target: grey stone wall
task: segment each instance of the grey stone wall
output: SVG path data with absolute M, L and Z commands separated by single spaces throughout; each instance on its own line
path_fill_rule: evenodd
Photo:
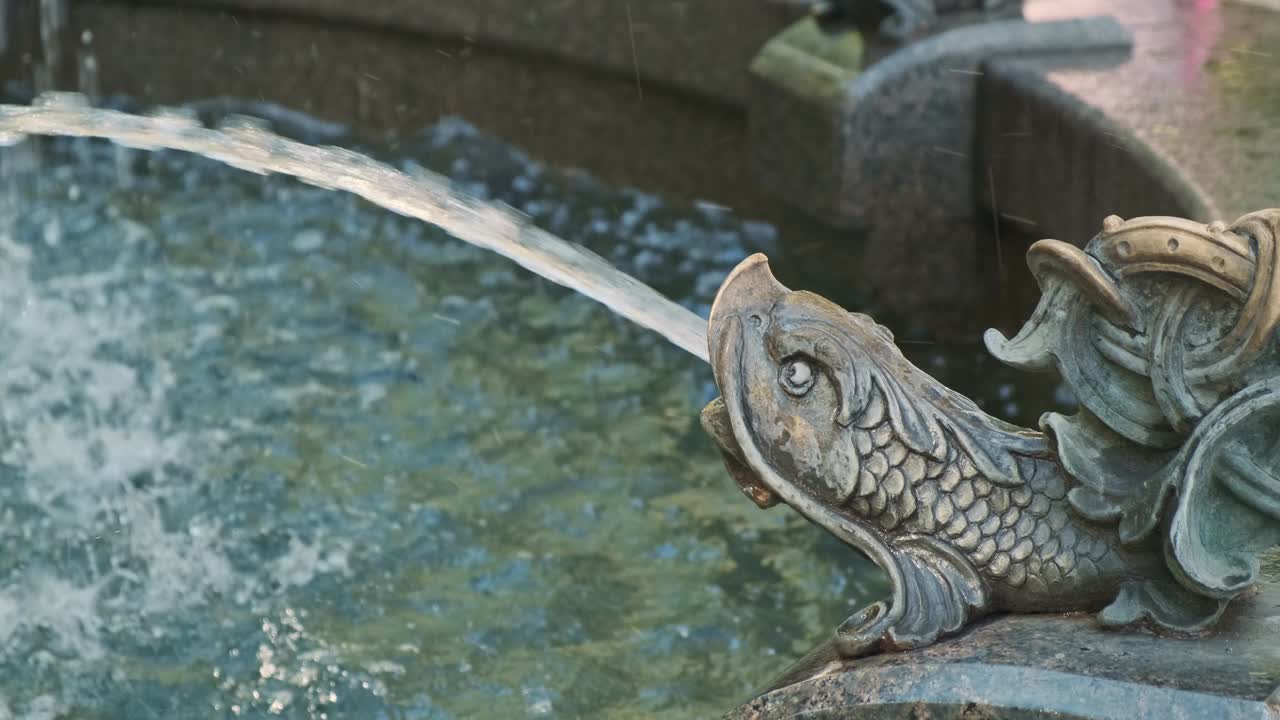
M 300 15 L 327 21 L 354 22 L 441 37 L 469 37 L 479 44 L 507 47 L 629 76 L 639 73 L 642 82 L 661 83 L 723 101 L 741 102 L 747 90 L 747 64 L 768 37 L 786 25 L 793 12 L 766 0 L 559 0 L 552 2 L 528 2 L 520 0 L 379 0 L 370 3 L 347 0 L 170 0 L 172 4 Z

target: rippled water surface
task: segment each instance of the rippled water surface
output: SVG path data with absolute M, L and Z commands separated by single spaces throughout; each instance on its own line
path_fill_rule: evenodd
M 0 718 L 175 718 L 714 717 L 738 702 L 884 588 L 874 570 L 782 508 L 763 513 L 740 496 L 697 426 L 697 410 L 715 394 L 707 366 L 593 304 L 443 233 L 344 196 L 283 179 L 248 175 L 184 155 L 125 153 L 107 144 L 43 143 L 43 170 L 27 174 L 34 145 L 6 150 L 0 205 L 0 541 Z M 678 207 L 541 166 L 461 122 L 445 122 L 402 153 L 481 194 L 511 203 L 550 230 L 587 246 L 703 314 L 724 274 L 747 253 L 774 248 L 773 230 L 710 207 Z M 1015 415 L 1012 388 L 984 375 L 989 399 Z M 968 356 L 933 353 L 917 357 L 932 369 L 971 365 Z

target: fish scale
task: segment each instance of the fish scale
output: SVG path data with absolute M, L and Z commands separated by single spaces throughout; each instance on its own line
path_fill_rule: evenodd
M 988 580 L 1016 588 L 1029 585 L 1046 591 L 1068 582 L 1077 582 L 1113 563 L 1114 548 L 1111 541 L 1075 526 L 1069 514 L 1066 485 L 1059 469 L 1050 462 L 1033 458 L 1019 458 L 1018 469 L 1023 484 L 1013 488 L 998 486 L 980 473 L 971 458 L 949 438 L 944 462 L 908 448 L 897 435 L 888 417 L 872 428 L 852 427 L 850 440 L 859 460 L 859 481 L 846 506 L 892 535 L 925 534 L 943 540 L 962 552 Z

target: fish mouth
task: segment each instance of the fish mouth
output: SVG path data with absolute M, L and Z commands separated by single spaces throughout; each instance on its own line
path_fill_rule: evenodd
M 723 398 L 716 398 L 705 407 L 701 414 L 701 426 L 716 443 L 720 450 L 726 468 L 729 474 L 746 496 L 759 507 L 766 509 L 778 504 L 781 500 L 746 463 L 741 448 L 733 434 L 730 418 Z
M 773 278 L 764 254 L 755 254 L 742 261 L 726 278 L 716 296 L 710 313 L 708 339 L 710 360 L 717 385 L 723 394 L 737 392 L 742 385 L 744 328 L 761 329 L 773 306 L 788 290 Z M 746 495 L 761 508 L 771 507 L 782 500 L 778 494 L 748 462 L 742 443 L 751 443 L 751 437 L 738 437 L 728 408 L 745 409 L 743 398 L 727 396 L 711 401 L 701 413 L 702 428 L 718 443 L 728 472 Z

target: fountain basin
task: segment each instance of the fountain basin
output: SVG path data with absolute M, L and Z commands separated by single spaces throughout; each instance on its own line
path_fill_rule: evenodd
M 794 717 L 797 712 L 823 719 L 995 717 L 1024 720 L 1045 718 L 1114 719 L 1273 718 L 1280 710 L 1280 651 L 1270 639 L 1270 630 L 1280 616 L 1280 587 L 1274 574 L 1248 597 L 1240 598 L 1211 637 L 1187 640 L 1105 631 L 1088 615 L 1020 616 L 990 619 L 957 637 L 921 650 L 842 662 L 827 645 L 818 648 L 773 682 L 770 689 L 726 716 L 738 720 Z
M 763 220 L 781 218 L 788 211 L 751 186 L 746 164 L 746 123 L 739 107 L 747 81 L 746 66 L 757 45 L 786 22 L 764 2 L 731 13 L 729 1 L 632 3 L 630 26 L 624 4 L 548 3 L 514 12 L 502 3 L 114 2 L 73 2 L 58 34 L 60 57 L 54 72 L 57 89 L 79 89 L 81 58 L 94 55 L 98 94 L 125 94 L 147 107 L 222 96 L 269 101 L 354 128 L 364 137 L 401 137 L 451 115 L 462 115 L 481 129 L 508 139 L 552 165 L 581 168 L 610 183 L 746 209 Z M 38 1 L 9 2 L 9 44 L 0 59 L 0 78 L 30 83 L 33 66 L 43 62 Z M 640 76 L 637 82 L 629 38 L 634 36 Z
M 913 224 L 904 222 L 902 218 L 911 218 L 923 207 L 917 188 L 912 189 L 904 182 L 891 182 L 888 187 L 876 188 L 888 198 L 882 203 L 872 203 L 873 207 L 893 205 L 893 212 L 864 219 L 868 226 L 852 232 L 830 230 L 830 225 L 847 224 L 827 213 L 806 212 L 803 208 L 798 210 L 790 206 L 802 203 L 781 201 L 757 189 L 750 179 L 750 173 L 743 171 L 751 150 L 751 142 L 745 128 L 749 118 L 750 90 L 743 95 L 742 87 L 751 87 L 742 82 L 741 70 L 710 73 L 702 75 L 684 73 L 679 63 L 659 64 L 654 68 L 641 70 L 638 83 L 634 74 L 641 54 L 632 56 L 632 75 L 626 72 L 625 54 L 618 54 L 616 45 L 587 45 L 580 47 L 565 36 L 548 31 L 544 33 L 550 41 L 522 42 L 523 33 L 531 28 L 546 30 L 559 26 L 544 19 L 555 15 L 525 14 L 521 16 L 527 24 L 531 18 L 543 17 L 530 25 L 516 22 L 514 31 L 501 25 L 481 28 L 473 36 L 465 13 L 452 25 L 447 14 L 422 23 L 407 23 L 396 32 L 387 31 L 391 16 L 364 15 L 362 11 L 347 11 L 337 6 L 317 6 L 317 13 L 311 16 L 302 5 L 276 5 L 268 3 L 220 4 L 211 11 L 208 6 L 193 3 L 170 6 L 114 3 L 82 3 L 75 5 L 69 21 L 62 25 L 61 61 L 48 68 L 51 78 L 58 78 L 64 83 L 77 84 L 100 96 L 124 92 L 145 102 L 179 102 L 213 96 L 233 96 L 275 102 L 319 115 L 322 120 L 340 122 L 353 126 L 363 139 L 383 142 L 394 152 L 398 151 L 410 156 L 415 156 L 410 130 L 429 124 L 445 113 L 461 112 L 496 131 L 534 149 L 537 156 L 549 159 L 554 163 L 584 167 L 611 182 L 636 185 L 660 191 L 670 197 L 708 199 L 717 205 L 727 205 L 751 217 L 759 217 L 771 220 L 780 228 L 784 245 L 790 250 L 807 250 L 810 254 L 807 266 L 803 257 L 794 258 L 792 268 L 828 266 L 827 271 L 819 273 L 794 273 L 802 279 L 812 278 L 814 283 L 804 283 L 825 291 L 823 284 L 850 285 L 850 277 L 871 278 L 872 282 L 863 289 L 869 296 L 854 302 L 847 301 L 848 295 L 829 293 L 849 305 L 867 309 L 868 303 L 877 303 L 894 308 L 900 317 L 905 319 L 906 332 L 899 334 L 908 342 L 935 343 L 939 328 L 948 328 L 958 334 L 972 334 L 975 328 L 992 323 L 987 316 L 973 313 L 973 307 L 990 308 L 992 296 L 986 292 L 992 284 L 1007 297 L 1009 288 L 999 288 L 1000 282 L 990 283 L 991 274 L 983 274 L 980 266 L 991 258 L 990 247 L 994 228 L 981 226 L 976 219 L 989 213 L 1008 222 L 1017 222 L 1014 218 L 1026 220 L 1033 215 L 1020 215 L 1009 211 L 1010 207 L 1018 207 L 1016 195 L 1007 206 L 1000 192 L 1007 187 L 1024 188 L 1024 176 L 1034 180 L 1037 166 L 1027 161 L 1026 151 L 1017 151 L 998 168 L 991 167 L 987 177 L 994 191 L 989 199 L 988 208 L 975 210 L 967 199 L 958 205 L 962 211 L 947 216 L 952 222 L 944 233 L 938 226 L 927 223 Z M 1016 64 L 1001 72 L 989 69 L 1003 66 L 993 60 L 988 65 L 973 65 L 987 69 L 969 71 L 985 73 L 991 71 L 992 79 L 977 81 L 983 92 L 973 95 L 979 98 L 992 98 L 1011 104 L 1027 96 L 1034 96 L 1039 83 L 1048 78 L 1073 77 L 1055 64 L 1043 66 L 1049 68 L 1039 75 L 1033 60 L 1022 59 L 1031 69 Z M 711 247 L 713 257 L 704 254 L 690 264 L 677 285 L 692 280 L 695 290 L 673 291 L 686 304 L 696 305 L 705 296 L 712 277 L 725 268 L 729 255 L 741 255 L 754 248 L 749 241 L 731 242 L 726 246 L 717 245 L 718 240 L 678 233 L 670 233 L 695 243 L 686 248 L 692 255 L 695 249 L 704 253 Z M 488 632 L 468 634 L 464 640 L 478 648 L 489 670 L 498 665 L 490 648 L 499 647 L 509 651 L 518 642 L 528 643 L 532 637 L 554 637 L 557 644 L 562 641 L 569 645 L 581 644 L 582 636 L 576 630 L 582 630 L 589 639 L 588 646 L 596 639 L 596 633 L 609 634 L 603 623 L 587 629 L 569 627 L 565 635 L 545 634 L 553 623 L 541 623 L 536 618 L 509 635 L 491 625 L 486 628 Z M 45 48 L 34 49 L 40 34 L 32 29 L 37 17 L 33 10 L 35 4 L 19 4 L 12 8 L 13 14 L 10 19 L 16 27 L 26 27 L 29 31 L 15 33 L 5 56 L 7 76 L 11 79 L 27 78 L 39 63 L 37 57 Z M 501 568 L 491 567 L 483 556 L 476 561 L 485 568 L 468 577 L 465 570 L 452 580 L 456 583 L 467 584 L 458 578 L 466 576 L 472 585 L 460 595 L 469 599 L 475 593 L 493 592 L 499 594 L 529 582 L 528 565 L 518 561 L 532 559 L 515 554 L 513 563 Z M 1161 207 L 1157 211 L 1196 215 L 1201 210 L 1219 206 L 1203 198 L 1210 196 L 1194 189 L 1183 192 L 1174 183 L 1174 190 L 1166 192 L 1162 190 L 1135 194 L 1132 205 L 1124 205 L 1134 210 L 1120 209 L 1126 214 L 1142 213 L 1146 204 L 1169 201 L 1183 204 L 1175 208 Z M 283 689 L 270 684 L 276 680 L 288 680 L 275 677 L 272 669 L 280 665 L 269 658 L 255 667 L 249 667 L 242 663 L 231 663 L 238 678 L 233 698 L 247 702 L 246 696 L 258 700 L 258 695 Z M 808 599 L 816 606 L 822 606 L 818 613 L 833 614 L 845 599 L 840 593 L 847 585 L 861 578 L 862 571 L 831 574 L 827 571 L 838 562 L 825 554 L 816 575 L 838 578 L 831 583 L 835 590 L 825 586 L 812 592 Z M 522 700 L 525 710 L 532 714 L 541 713 L 545 708 L 564 707 L 560 702 L 567 693 L 564 686 L 521 680 L 521 701 L 508 699 L 506 707 L 516 708 Z M 651 709 L 666 710 L 676 706 L 691 712 L 709 700 L 698 694 L 707 691 L 701 687 L 685 687 L 672 693 L 671 686 L 681 687 L 678 682 L 655 689 L 648 686 L 641 691 L 653 691 Z M 676 507 L 675 514 L 688 513 L 698 518 L 697 523 L 713 523 L 723 510 L 716 502 L 696 493 L 694 498 L 682 497 L 674 500 L 666 496 L 674 494 L 669 485 L 658 483 L 663 486 L 658 495 L 671 502 L 668 507 Z M 1155 176 L 1160 181 L 1155 184 L 1162 189 L 1163 176 L 1158 175 L 1168 166 L 1150 162 L 1137 162 L 1125 167 L 1133 174 L 1129 181 L 1121 171 L 1110 172 L 1104 177 L 1110 182 L 1123 183 L 1126 187 L 1139 185 Z M 300 629 L 315 626 L 296 620 L 285 620 L 290 616 L 286 608 L 268 607 L 266 613 L 277 613 L 270 622 L 277 630 L 274 636 L 264 628 L 262 632 L 270 639 L 269 648 L 272 654 L 292 651 L 287 642 L 277 645 L 279 626 L 288 626 L 291 633 L 307 634 Z M 921 357 L 941 365 L 952 364 L 954 374 L 986 375 L 980 359 L 959 354 L 920 352 Z M 662 272 L 663 262 L 679 263 L 683 257 L 673 247 L 663 246 L 658 253 L 664 262 L 643 261 L 636 256 L 628 259 L 641 269 L 635 271 L 655 283 L 668 281 Z M 1087 103 L 1092 96 L 1082 91 L 1080 97 L 1055 100 L 1041 105 L 1031 103 L 1023 115 L 1034 120 L 1046 114 L 1052 121 L 1067 114 L 1066 105 Z M 380 322 L 395 314 L 394 299 L 384 298 L 380 301 L 357 302 L 359 323 L 374 317 Z M 996 139 L 1014 135 L 1020 130 L 1011 130 L 990 119 L 1002 115 L 988 113 L 978 125 L 978 139 L 985 143 L 1000 142 Z M 396 661 L 396 665 L 403 670 L 407 665 L 414 670 L 405 677 L 419 678 L 434 671 L 448 677 L 469 673 L 473 667 L 472 658 L 469 654 L 463 663 L 448 669 L 422 667 Z M 1094 205 L 1085 205 L 1077 213 L 1046 213 L 1041 221 L 1032 222 L 1038 230 L 1049 232 L 1051 228 L 1062 227 L 1093 210 Z M 990 403 L 1008 403 L 1003 407 L 1007 416 L 1024 411 L 1013 401 L 1020 396 L 1011 389 L 999 385 L 984 395 L 971 391 Z M 780 550 L 771 556 L 766 549 L 765 556 L 778 559 L 779 568 L 785 566 L 788 573 L 798 572 L 802 577 L 792 578 L 791 582 L 804 582 L 813 568 L 802 558 L 791 556 Z M 938 176 L 969 178 L 961 189 L 970 196 L 981 187 L 980 174 L 973 181 L 972 168 L 962 164 Z M 353 670 L 337 666 L 358 678 L 375 676 L 373 680 L 363 680 L 378 688 L 377 675 L 397 672 L 388 665 L 372 665 Z M 841 255 L 849 247 L 850 264 L 860 266 L 855 274 L 830 270 L 833 255 Z M 690 634 L 706 639 L 695 630 L 681 622 L 667 629 L 675 635 L 660 635 L 659 640 L 675 642 L 674 637 L 686 640 Z M 252 256 L 262 248 L 233 248 L 227 266 L 213 273 L 234 273 L 239 266 L 230 260 Z M 623 599 L 634 600 L 637 591 L 627 586 L 607 583 L 601 585 L 602 596 L 614 593 Z M 550 344 L 558 339 L 551 334 L 538 334 L 537 329 L 544 320 L 535 311 L 526 324 L 531 336 Z M 439 311 L 433 309 L 431 314 L 440 316 L 439 322 L 450 324 L 463 322 L 449 310 L 454 306 L 440 298 L 433 298 L 443 303 Z M 676 463 L 685 460 L 683 440 L 678 439 L 662 446 Z M 568 389 L 562 388 L 539 400 L 554 405 L 567 397 L 573 397 L 576 387 L 570 382 Z M 307 248 L 316 249 L 317 237 L 313 233 L 291 237 L 298 250 L 305 253 Z M 329 463 L 345 463 L 358 469 L 369 464 L 362 455 L 324 459 Z M 218 648 L 250 654 L 255 634 L 235 635 L 241 643 L 232 648 Z M 309 261 L 323 266 L 315 269 L 331 286 L 338 276 L 321 258 Z M 1105 125 L 1084 119 L 1074 129 L 1086 137 Z M 168 689 L 163 681 L 155 681 L 151 678 L 147 698 L 163 697 Z M 306 69 L 314 65 L 317 56 L 322 58 L 327 51 L 342 62 L 323 63 L 323 69 L 310 74 Z M 43 242 L 51 247 L 61 241 L 56 222 L 52 231 L 47 225 L 40 231 L 46 235 Z M 741 59 L 741 45 L 737 41 L 750 36 L 749 32 L 731 43 L 733 52 L 726 52 L 725 57 L 735 62 Z M 732 542 L 726 542 L 724 547 L 735 547 L 742 543 L 751 543 L 756 537 L 748 530 L 746 535 L 735 536 Z M 547 211 L 538 221 L 569 227 L 574 223 L 558 220 L 554 213 Z M 304 531 L 296 530 L 302 552 L 309 552 L 314 548 Z M 335 20 L 349 20 L 354 18 L 364 23 L 360 28 L 338 27 L 330 23 Z M 590 573 L 596 558 L 590 558 L 567 574 Z M 215 678 L 229 670 L 209 660 L 201 669 L 213 672 Z M 482 347 L 467 362 L 483 368 L 487 355 Z M 567 586 L 551 593 L 551 600 L 562 600 L 577 589 Z M 475 521 L 475 527 L 467 526 L 477 536 L 484 534 L 475 528 L 486 528 L 487 518 L 467 518 L 468 523 Z M 419 702 L 412 707 L 425 713 L 434 713 L 437 701 Z M 548 577 L 556 577 L 555 559 L 544 558 L 549 564 L 538 569 Z M 412 631 L 391 623 L 381 628 L 388 636 Z M 381 601 L 376 599 L 360 607 L 371 615 L 378 615 Z M 385 507 L 370 500 L 370 506 L 354 504 L 371 514 L 384 511 Z M 518 659 L 509 666 L 502 666 L 505 672 L 523 672 L 527 667 Z M 713 217 L 725 214 L 722 209 L 704 205 L 699 212 Z M 550 519 L 541 518 L 554 525 L 566 525 L 566 515 L 553 513 Z M 1079 168 L 1065 154 L 1057 160 L 1069 172 Z M 291 482 L 307 487 L 310 479 L 301 474 L 288 475 Z M 670 548 L 660 547 L 653 550 L 655 559 L 669 559 Z M 702 561 L 714 562 L 723 559 L 724 553 L 717 555 L 714 551 L 707 555 L 696 555 Z M 395 615 L 395 621 L 425 612 L 422 607 L 415 607 L 401 615 Z M 407 680 L 394 686 L 401 694 L 396 700 L 403 701 L 410 685 Z M 589 525 L 595 521 L 597 509 L 586 510 L 584 505 L 584 523 Z M 626 12 L 628 23 L 628 37 L 636 31 L 637 18 Z M 216 21 L 195 30 L 189 20 L 194 18 Z M 427 279 L 416 279 L 405 284 L 423 292 Z M 326 556 L 339 566 L 350 556 L 340 553 Z M 1051 197 L 1052 184 L 1042 183 L 1031 187 L 1040 187 L 1044 197 Z M 437 438 L 442 454 L 452 450 L 447 438 Z M 367 704 L 359 709 L 379 708 L 378 700 L 360 696 Z M 345 227 L 350 234 L 358 234 L 360 223 L 348 221 Z M 23 700 L 19 707 L 29 711 L 40 698 Z M 371 279 L 355 273 L 353 282 L 358 290 L 363 290 L 360 283 Z M 323 462 L 319 464 L 331 480 L 339 474 Z M 723 641 L 712 622 L 702 629 Z M 1097 177 L 1084 181 L 1088 187 L 1105 186 Z M 383 400 L 376 392 L 367 399 L 373 406 Z M 558 669 L 564 675 L 572 674 L 565 669 L 574 667 L 573 662 L 567 662 Z M 583 345 L 593 347 L 598 338 L 593 336 L 581 341 Z M 731 569 L 715 588 L 730 584 Z M 448 89 L 439 92 L 423 93 L 423 86 Z M 493 282 L 493 277 L 477 270 L 477 283 L 487 277 Z M 128 158 L 121 163 L 146 166 L 148 161 L 137 162 Z M 633 686 L 623 683 L 624 690 L 619 695 L 637 691 Z M 539 184 L 543 181 L 535 172 L 527 182 Z M 705 653 L 709 657 L 722 657 L 718 653 L 725 649 L 717 645 L 717 651 Z M 998 383 L 998 379 L 982 378 L 975 384 Z M 268 712 L 271 704 L 253 706 L 256 711 Z M 725 640 L 724 644 L 732 655 L 735 650 L 732 640 Z M 422 521 L 428 524 L 438 521 L 430 512 Z M 464 703 L 476 701 L 473 695 L 459 702 L 459 707 L 469 707 Z M 265 686 L 252 679 L 254 669 L 258 671 Z M 587 424 L 598 425 L 608 424 L 599 418 L 592 418 Z M 465 163 L 454 174 L 466 179 Z M 173 210 L 163 202 L 156 212 L 163 213 Z M 683 428 L 677 428 L 670 437 L 683 438 Z M 1089 195 L 1091 202 L 1101 202 L 1105 195 Z M 303 657 L 298 663 L 298 669 L 305 669 L 309 660 Z M 608 214 L 607 210 L 590 216 L 597 221 Z M 374 553 L 353 556 L 362 561 L 369 560 Z M 180 684 L 195 681 L 185 677 L 177 685 L 187 689 L 192 686 Z M 215 376 L 225 379 L 224 370 L 210 370 Z M 337 512 L 333 506 L 322 503 L 324 512 Z M 910 136 L 890 138 L 896 143 L 910 140 Z M 332 367 L 324 366 L 315 371 L 320 374 L 332 371 Z M 140 709 L 126 706 L 121 712 L 137 713 Z M 509 696 L 517 685 L 502 685 Z M 949 318 L 964 317 L 964 323 L 950 323 Z M 638 214 L 645 222 L 653 220 L 644 211 Z M 505 547 L 501 556 L 508 560 L 511 547 Z M 139 474 L 137 484 L 145 486 L 148 480 Z M 405 279 L 396 277 L 389 281 L 393 287 Z M 735 556 L 730 565 L 735 567 L 744 560 Z M 237 615 L 231 622 L 244 624 L 245 618 Z M 545 382 L 545 378 L 535 372 L 534 382 Z M 376 274 L 372 280 L 378 283 L 388 279 Z M 646 237 L 650 239 L 665 232 L 659 229 Z M 24 239 L 25 244 L 42 239 L 31 236 Z M 787 272 L 785 258 L 779 264 L 781 272 Z M 643 221 L 638 229 L 638 235 L 646 235 Z M 328 621 L 332 621 L 332 616 L 340 614 L 330 607 Z M 467 157 L 448 158 L 454 165 Z M 735 523 L 731 532 L 740 532 L 743 526 Z M 537 200 L 521 196 L 520 202 L 537 202 Z M 606 678 L 594 677 L 603 685 L 609 685 Z M 614 200 L 606 200 L 601 207 L 607 209 Z M 994 237 L 996 246 L 1002 243 L 998 232 Z M 515 355 L 517 345 L 512 345 L 507 353 Z M 1027 403 L 1024 408 L 1036 407 L 1042 403 Z M 361 583 L 374 575 L 360 575 Z M 1096 224 L 1097 218 L 1078 222 Z M 366 214 L 360 218 L 361 222 L 371 222 Z M 447 395 L 442 393 L 435 401 L 442 402 Z M 285 425 L 291 425 L 296 419 L 286 418 Z M 1268 185 L 1264 181 L 1259 192 L 1265 192 Z M 528 195 L 528 190 L 518 190 L 517 195 Z M 925 262 L 917 262 L 913 257 L 926 257 Z M 741 678 L 733 674 L 732 681 L 741 683 Z M 252 228 L 239 228 L 239 232 L 252 232 Z M 290 522 L 306 524 L 294 516 Z M 1083 241 L 1091 232 L 1076 236 Z M 209 306 L 217 306 L 221 300 L 212 300 Z M 996 280 L 1004 280 L 1008 275 L 996 275 Z M 720 137 L 730 137 L 729 141 L 721 144 Z M 650 419 L 669 412 L 663 409 Z M 612 20 L 617 20 L 616 12 L 610 10 Z M 653 228 L 662 228 L 661 223 L 654 221 Z M 501 445 L 504 432 L 496 435 Z M 684 118 L 676 122 L 670 122 L 671 117 Z M 324 376 L 324 382 L 334 381 L 332 377 Z M 1014 309 L 1010 314 L 1016 317 L 1021 314 Z M 584 137 L 593 138 L 592 142 L 582 142 Z M 325 357 L 322 366 L 334 359 Z M 210 510 L 208 517 L 216 517 L 217 513 Z M 1009 242 L 1011 234 L 1006 232 L 1004 239 Z M 267 413 L 283 412 L 278 407 Z M 126 479 L 132 484 L 135 478 L 129 475 Z M 652 609 L 645 606 L 639 612 L 647 612 Z M 261 676 L 264 668 L 268 668 L 268 675 Z M 631 464 L 625 463 L 629 472 L 633 471 Z M 831 127 L 840 128 L 841 123 L 833 123 Z M 903 327 L 899 323 L 889 320 L 892 325 Z M 695 390 L 689 390 L 688 396 L 696 395 Z M 451 525 L 445 532 L 456 532 Z M 639 20 L 643 32 L 644 24 L 642 16 Z M 280 416 L 273 416 L 276 423 L 281 421 Z M 507 512 L 510 508 L 497 508 L 501 512 Z M 702 577 L 697 573 L 690 573 L 690 577 Z M 354 691 L 356 686 L 341 686 Z M 387 272 L 387 268 L 379 267 L 379 272 Z M 549 359 L 550 367 L 555 367 L 553 359 Z M 504 282 L 499 278 L 496 285 L 501 286 Z M 610 649 L 601 651 L 607 654 L 615 651 Z M 1003 86 L 996 82 L 1006 82 L 1008 89 Z M 633 208 L 623 207 L 624 214 Z M 290 565 L 280 570 L 288 570 L 295 567 Z M 643 354 L 650 351 L 642 348 L 639 352 Z M 680 404 L 678 399 L 671 402 L 676 406 Z M 682 216 L 681 221 L 694 222 Z M 712 595 L 716 595 L 716 590 L 707 590 Z M 143 203 L 135 197 L 131 202 Z M 291 535 L 289 547 L 294 548 Z M 58 652 L 69 653 L 64 647 Z M 629 257 L 623 252 L 623 262 Z M 803 573 L 795 568 L 807 568 Z M 503 575 L 509 569 L 513 575 Z M 90 68 L 94 69 L 93 73 L 84 72 Z M 719 135 L 723 131 L 729 132 L 726 136 Z M 468 66 L 460 71 L 458 65 Z M 713 252 L 716 247 L 720 248 L 720 253 Z M 319 695 L 310 699 L 320 701 Z M 464 372 L 461 379 L 470 377 Z M 641 553 L 635 557 L 649 557 Z M 638 202 L 649 203 L 649 198 Z M 1006 306 L 1017 306 L 1015 301 Z M 561 327 L 551 322 L 550 327 Z M 583 481 L 578 476 L 573 482 Z M 330 678 L 335 683 L 345 682 Z M 308 505 L 308 511 L 317 509 Z M 886 315 L 876 308 L 877 314 Z M 691 388 L 697 383 L 690 380 Z M 845 241 L 849 245 L 836 245 Z M 1104 213 L 1099 209 L 1098 218 Z M 450 555 L 447 548 L 443 555 Z M 264 215 L 271 211 L 261 210 Z M 460 654 L 455 652 L 450 659 Z

